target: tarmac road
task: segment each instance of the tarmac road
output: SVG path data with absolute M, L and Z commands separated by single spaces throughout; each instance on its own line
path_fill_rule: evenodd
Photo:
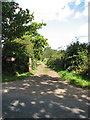
M 89 105 L 88 100 L 90 100 L 90 99 L 88 96 L 88 90 L 83 90 L 82 88 L 78 88 L 69 84 L 65 81 L 61 79 L 59 75 L 53 70 L 49 68 L 42 63 L 41 64 L 43 65 L 38 65 L 38 70 L 36 74 L 29 77 L 25 79 L 15 81 L 11 82 L 7 82 L 2 84 L 3 89 L 2 90 L 2 101 L 3 99 L 2 110 L 3 118 L 88 118 L 88 111 L 89 113 L 88 107 Z M 49 71 L 46 73 L 45 74 L 44 69 L 48 69 Z

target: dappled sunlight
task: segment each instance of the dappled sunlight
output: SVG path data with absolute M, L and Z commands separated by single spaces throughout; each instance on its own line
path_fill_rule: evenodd
M 55 94 L 55 96 L 60 98 L 64 98 L 64 95 L 59 95 Z
M 41 102 L 41 104 L 45 102 L 43 101 L 39 101 L 40 104 Z
M 36 113 L 31 117 L 35 118 L 39 118 L 39 114 L 37 113 Z
M 53 93 L 53 91 L 47 91 L 48 95 L 49 94 Z
M 31 104 L 35 105 L 37 103 L 35 101 L 31 101 Z
M 67 89 L 55 89 L 54 93 L 56 94 L 60 94 L 65 93 Z
M 45 109 L 41 109 L 40 112 L 42 113 L 46 112 Z
M 2 89 L 3 95 L 3 115 L 4 117 L 19 118 L 60 118 L 69 118 L 67 117 L 76 118 L 87 118 L 88 114 L 88 102 L 87 91 L 80 88 L 78 88 L 74 87 L 63 80 L 59 77 L 54 77 L 56 76 L 56 72 L 53 76 L 47 75 L 43 75 L 42 73 L 38 74 L 40 75 L 36 74 L 25 79 L 20 80 L 6 83 L 3 83 L 3 91 Z
M 25 103 L 18 103 L 23 107 L 25 107 Z
M 50 118 L 50 115 L 46 114 L 45 116 L 46 118 Z
M 23 82 L 28 82 L 30 80 L 23 80 Z
M 36 93 L 36 91 L 32 91 L 32 94 Z
M 89 100 L 90 100 L 90 97 L 84 94 L 82 95 L 81 96 L 81 97 L 86 99 Z
M 8 107 L 9 109 L 9 111 L 16 112 L 14 111 L 18 112 L 21 111 L 21 108 L 26 107 L 25 103 L 23 102 L 18 101 L 20 100 L 15 100 L 13 101 L 12 101 Z
M 41 95 L 45 95 L 46 93 L 42 91 L 43 92 L 40 92 Z
M 2 93 L 8 93 L 10 91 L 8 89 L 4 89 L 3 91 L 2 89 Z
M 39 82 L 42 84 L 48 84 L 48 82 L 46 81 L 44 82 Z
M 19 104 L 19 100 L 17 100 L 13 102 L 10 104 L 16 106 Z
M 54 95 L 60 98 L 64 98 L 65 93 L 67 89 L 55 89 L 54 94 Z
M 16 100 L 14 101 L 10 104 L 14 106 L 21 105 L 23 107 L 25 107 L 25 103 L 23 102 L 18 101 L 20 100 Z
M 79 103 L 80 102 L 84 101 L 82 99 L 78 99 Z
M 76 95 L 71 95 L 75 98 L 78 99 L 78 96 Z
M 29 86 L 31 85 L 27 83 L 24 83 L 23 85 L 28 87 Z

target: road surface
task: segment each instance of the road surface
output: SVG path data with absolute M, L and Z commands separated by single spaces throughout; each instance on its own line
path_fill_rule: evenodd
M 38 65 L 38 68 L 37 73 L 25 79 L 15 81 L 11 82 L 6 82 L 2 84 L 3 89 L 2 90 L 2 98 L 3 102 L 2 106 L 3 106 L 2 112 L 3 114 L 3 118 L 88 118 L 88 104 L 89 106 L 88 100 L 90 99 L 88 96 L 88 90 L 85 90 L 81 88 L 78 88 L 69 84 L 64 80 L 62 80 L 58 74 L 53 70 L 49 68 L 42 63 Z

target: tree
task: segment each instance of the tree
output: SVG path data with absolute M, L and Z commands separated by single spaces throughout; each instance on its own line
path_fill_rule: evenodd
M 41 35 L 37 33 L 37 34 L 32 40 L 33 45 L 34 44 L 33 50 L 34 48 L 34 54 L 37 59 L 40 59 L 42 55 L 43 49 L 44 48 L 46 47 L 44 46 L 48 46 L 47 39 L 43 39 L 45 38 Z
M 19 38 L 24 35 L 25 35 L 26 31 L 27 33 L 28 34 L 33 36 L 37 35 L 37 29 L 38 29 L 42 28 L 43 24 L 45 27 L 46 23 L 42 23 L 32 22 L 33 19 L 34 21 L 34 17 L 33 12 L 31 15 L 30 12 L 28 9 L 24 10 L 21 8 L 20 8 L 18 3 L 12 2 L 3 2 L 2 5 L 2 39 L 4 40 L 8 39 L 6 40 L 14 40 L 15 38 Z
M 25 25 L 30 22 L 34 19 L 33 13 L 31 14 L 30 14 L 28 9 L 24 10 L 21 9 L 23 8 L 20 8 L 18 3 L 12 2 L 2 2 L 2 39 L 4 40 L 8 39 L 6 40 L 12 40 L 18 37 L 20 38 L 24 33 L 25 35 L 26 30 L 27 32 L 29 28 L 29 26 Z
M 75 71 L 77 73 L 84 73 L 85 74 L 88 68 L 88 53 L 87 44 L 83 43 L 79 43 L 78 41 L 74 43 L 73 43 L 67 47 L 67 49 L 65 53 L 65 61 L 66 69 L 68 69 L 70 71 Z
M 4 40 L 3 45 L 3 53 L 2 51 L 3 57 L 3 66 L 8 65 L 6 66 L 10 65 L 11 62 L 5 62 L 5 59 L 9 57 L 15 57 L 18 62 L 18 63 L 13 62 L 12 64 L 16 63 L 15 64 L 16 67 L 13 68 L 13 70 L 15 70 L 14 68 L 21 68 L 19 69 L 15 69 L 22 72 L 26 71 L 25 70 L 25 66 L 27 66 L 28 60 L 29 57 L 35 58 L 33 57 L 40 58 L 42 51 L 42 50 L 47 44 L 48 46 L 47 39 L 43 39 L 45 38 L 39 34 L 38 33 L 38 29 L 42 28 L 43 24 L 44 26 L 46 25 L 45 23 L 41 23 L 33 22 L 32 21 L 34 18 L 33 12 L 31 15 L 30 12 L 28 9 L 24 10 L 21 8 L 20 8 L 18 3 L 12 2 L 3 2 L 2 5 L 2 39 Z
M 3 59 L 2 64 L 2 69 L 5 74 L 10 74 L 8 75 L 12 74 L 15 74 L 17 72 L 21 73 L 27 71 L 28 71 L 28 55 L 26 50 L 26 46 L 22 43 L 18 43 L 14 41 L 10 42 L 11 41 L 6 41 L 6 45 L 2 47 L 4 48 L 2 49 L 3 57 L 2 55 Z M 13 57 L 15 58 L 15 61 L 11 62 L 13 61 L 7 61 L 8 58 L 10 58 Z

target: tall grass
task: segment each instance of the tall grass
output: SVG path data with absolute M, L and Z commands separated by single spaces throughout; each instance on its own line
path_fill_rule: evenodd
M 36 73 L 37 69 L 33 70 L 31 71 L 33 72 L 27 72 L 20 74 L 16 73 L 18 74 L 13 76 L 13 75 L 8 76 L 4 74 L 2 76 L 2 82 L 6 82 L 18 80 L 23 79 L 32 75 Z
M 49 65 L 45 62 L 42 62 L 53 69 L 57 72 L 58 72 L 58 73 L 61 77 L 62 78 L 68 82 L 69 83 L 78 87 L 89 89 L 90 89 L 90 79 L 86 77 L 83 77 L 79 75 L 72 72 L 70 72 L 66 70 L 62 70 L 59 66 L 55 65 Z

